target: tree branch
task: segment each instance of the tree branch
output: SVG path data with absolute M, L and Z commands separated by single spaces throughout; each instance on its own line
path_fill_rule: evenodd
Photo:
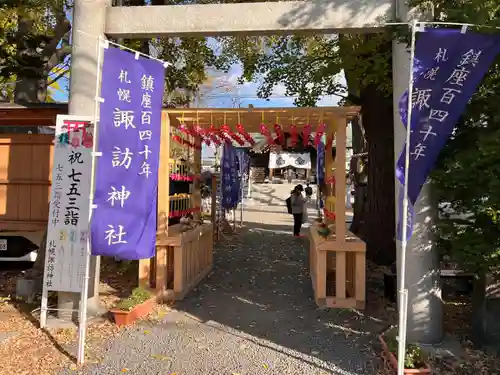
M 58 14 L 56 18 L 56 25 L 54 30 L 54 34 L 50 42 L 46 45 L 41 54 L 42 58 L 47 59 L 51 58 L 54 54 L 60 41 L 64 36 L 68 34 L 71 29 L 71 24 L 67 18 L 65 13 L 63 12 Z
M 51 72 L 54 68 L 65 60 L 71 53 L 72 49 L 70 45 L 63 42 L 63 46 L 56 50 L 49 59 L 46 64 L 45 71 L 47 74 Z

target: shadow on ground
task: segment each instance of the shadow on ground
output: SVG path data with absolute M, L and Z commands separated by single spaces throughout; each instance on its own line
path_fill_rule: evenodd
M 371 348 L 376 336 L 384 327 L 384 323 L 378 323 L 355 311 L 318 309 L 315 303 L 307 268 L 307 239 L 295 238 L 285 232 L 291 229 L 284 216 L 277 219 L 275 224 L 263 224 L 254 219 L 237 235 L 229 236 L 215 249 L 213 273 L 182 301 L 175 304 L 173 311 L 160 321 L 145 321 L 123 332 L 110 345 L 102 362 L 83 369 L 82 374 L 110 374 L 125 369 L 128 374 L 186 374 L 190 375 L 227 374 L 253 375 L 268 374 L 311 374 L 374 375 L 379 363 Z
M 176 305 L 177 309 L 188 313 L 203 322 L 214 322 L 232 331 L 239 331 L 277 350 L 309 362 L 318 370 L 341 374 L 341 370 L 356 374 L 371 374 L 375 373 L 372 361 L 371 342 L 376 332 L 384 327 L 377 324 L 367 322 L 355 312 L 334 310 L 321 310 L 316 307 L 307 268 L 307 240 L 293 238 L 289 235 L 272 233 L 268 230 L 290 230 L 289 226 L 274 226 L 252 223 L 252 228 L 233 242 L 220 246 L 215 255 L 215 271 L 207 281 L 203 284 L 183 302 Z M 267 230 L 258 231 L 259 226 Z M 307 359 L 301 355 L 312 358 Z

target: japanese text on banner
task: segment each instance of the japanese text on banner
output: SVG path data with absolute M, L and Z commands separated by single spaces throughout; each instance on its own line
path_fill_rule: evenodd
M 94 199 L 95 208 L 92 220 L 92 255 L 114 256 L 129 260 L 151 258 L 154 254 L 154 245 L 156 238 L 157 190 L 161 127 L 161 115 L 164 80 L 164 67 L 156 61 L 143 58 L 136 59 L 133 54 L 114 48 L 107 48 L 104 54 L 101 114 L 101 121 L 99 129 L 99 150 L 102 154 L 97 163 L 96 184 Z
M 432 29 L 422 32 L 416 42 L 414 66 L 414 85 L 412 93 L 412 111 L 410 127 L 410 144 L 405 146 L 397 164 L 396 175 L 401 184 L 400 201 L 402 201 L 404 180 L 406 147 L 410 147 L 410 162 L 408 172 L 408 188 L 409 210 L 407 214 L 408 237 L 411 236 L 413 209 L 414 204 L 442 149 L 451 135 L 458 120 L 487 70 L 500 50 L 500 35 L 475 33 L 471 32 L 463 33 L 457 29 Z M 400 100 L 399 109 L 403 123 L 407 127 L 408 92 Z M 404 216 L 400 209 L 400 218 Z M 402 235 L 398 232 L 398 238 Z
M 222 163 L 222 207 L 226 209 L 231 209 L 237 206 L 240 193 L 240 179 L 238 171 L 238 159 L 234 147 L 227 142 L 224 146 L 221 163 Z

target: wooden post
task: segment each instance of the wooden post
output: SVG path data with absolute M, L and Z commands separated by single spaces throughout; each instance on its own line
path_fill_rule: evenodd
M 331 187 L 331 183 L 326 181 L 330 181 L 334 174 L 333 168 L 334 164 L 332 153 L 332 147 L 325 147 L 325 181 L 326 188 L 324 194 L 325 195 L 324 199 L 325 209 L 327 206 L 327 201 L 328 197 L 335 195 Z M 327 128 L 326 132 L 326 136 L 327 140 L 335 136 L 335 128 L 336 124 L 334 123 Z M 326 223 L 331 224 L 332 220 L 325 217 Z
M 346 239 L 346 207 L 345 203 L 346 181 L 346 136 L 347 118 L 343 116 L 337 118 L 336 145 L 335 174 L 335 180 L 336 182 L 335 187 L 336 203 L 335 207 L 336 225 L 336 240 L 343 243 Z
M 217 242 L 219 239 L 219 229 L 217 221 L 217 179 L 216 175 L 212 175 L 211 196 L 211 217 L 213 228 L 214 237 Z
M 160 158 L 158 174 L 158 201 L 157 208 L 158 212 L 157 235 L 157 241 L 160 241 L 167 236 L 168 230 L 169 202 L 169 178 L 170 172 L 169 168 L 170 144 L 170 125 L 168 113 L 162 110 L 162 118 L 160 148 Z M 166 290 L 167 276 L 167 246 L 156 246 L 156 254 L 155 259 L 156 263 L 154 268 L 155 272 L 155 280 L 157 295 L 161 295 Z M 145 280 L 149 281 L 151 277 L 149 260 L 139 260 L 139 277 L 140 285 L 146 285 Z M 142 273 L 148 270 L 148 276 Z
M 202 141 L 200 136 L 194 137 L 194 142 L 197 148 L 194 149 L 193 162 L 192 166 L 193 170 L 192 171 L 195 175 L 195 179 L 193 182 L 193 190 L 191 193 L 191 206 L 192 208 L 196 207 L 200 208 L 200 211 L 194 213 L 193 216 L 194 220 L 199 220 L 201 216 L 201 210 L 202 202 L 200 186 L 201 187 L 200 181 L 201 167 L 202 162 L 201 157 L 201 151 Z

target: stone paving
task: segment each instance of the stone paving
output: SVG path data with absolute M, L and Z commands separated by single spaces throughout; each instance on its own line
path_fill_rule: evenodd
M 291 237 L 291 220 L 279 193 L 275 198 L 262 202 L 258 198 L 246 206 L 244 217 L 246 229 L 217 246 L 213 272 L 191 293 L 160 321 L 145 321 L 123 331 L 103 349 L 104 356 L 101 363 L 85 367 L 81 374 L 104 375 L 122 373 L 144 375 L 208 375 L 215 374 L 242 375 L 278 374 L 305 375 L 335 374 L 344 375 L 375 375 L 378 362 L 371 349 L 379 327 L 365 321 L 355 312 L 343 310 L 320 310 L 315 305 L 307 269 L 307 239 L 299 239 Z M 61 375 L 75 372 L 66 369 Z M 312 206 L 309 210 L 312 216 L 315 210 Z

